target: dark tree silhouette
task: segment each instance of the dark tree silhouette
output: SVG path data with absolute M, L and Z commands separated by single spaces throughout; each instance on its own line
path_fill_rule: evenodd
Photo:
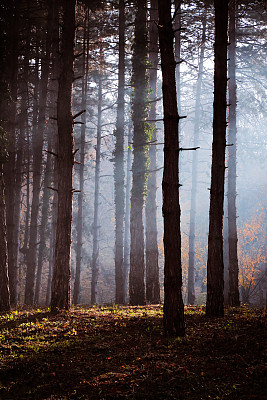
M 229 70 L 229 134 L 228 139 L 229 143 L 228 152 L 228 191 L 227 195 L 228 201 L 228 235 L 229 257 L 229 291 L 228 304 L 231 306 L 240 306 L 238 279 L 238 266 L 237 247 L 236 196 L 236 114 L 236 108 L 237 104 L 236 91 L 236 22 L 236 0 L 231 0 L 229 4 L 229 53 L 229 62 L 228 66 Z
M 212 158 L 210 199 L 209 222 L 208 250 L 207 273 L 207 292 L 206 315 L 212 317 L 220 317 L 224 315 L 224 295 L 223 297 L 224 281 L 223 248 L 223 214 L 224 192 L 225 159 L 226 137 L 226 99 L 227 77 L 227 33 L 228 11 L 228 0 L 214 0 L 215 14 L 215 43 L 214 92 L 213 115 L 213 133 Z
M 151 144 L 149 147 L 149 172 L 147 186 L 147 193 L 145 213 L 146 213 L 146 299 L 148 303 L 157 304 L 160 302 L 160 291 L 159 276 L 158 253 L 157 230 L 157 206 L 156 202 L 157 184 L 157 152 L 156 148 L 157 136 L 156 124 L 157 102 L 157 80 L 158 58 L 158 30 L 156 24 L 158 20 L 157 0 L 152 0 L 150 10 L 149 43 L 149 85 L 150 91 L 149 100 L 151 100 L 149 117 L 150 127 L 152 131 L 151 140 Z
M 74 156 L 73 122 L 72 107 L 72 95 L 74 50 L 75 28 L 75 0 L 63 0 L 63 7 L 62 47 L 61 51 L 60 70 L 58 93 L 57 115 L 58 133 L 58 144 L 57 167 L 60 172 L 58 183 L 58 208 L 55 249 L 54 262 L 54 267 L 52 283 L 51 302 L 51 311 L 55 312 L 58 308 L 63 309 L 68 309 L 70 305 L 70 257 L 71 235 L 72 213 L 72 202 L 73 192 L 72 183 Z
M 124 211 L 125 203 L 124 196 L 124 159 L 123 155 L 124 147 L 124 124 L 125 102 L 124 98 L 125 84 L 125 0 L 119 0 L 119 53 L 118 76 L 118 96 L 117 117 L 115 135 L 116 141 L 114 153 L 114 174 L 115 208 L 115 288 L 116 286 L 115 301 L 118 304 L 123 304 L 125 301 L 124 294 L 125 296 L 123 261 L 123 233 Z
M 131 239 L 130 262 L 129 288 L 130 304 L 135 305 L 141 305 L 145 304 L 145 288 L 144 277 L 145 273 L 144 254 L 144 238 L 143 211 L 145 192 L 147 154 L 146 149 L 147 135 L 145 129 L 146 106 L 147 84 L 146 68 L 147 46 L 146 13 L 147 15 L 146 0 L 136 0 L 136 4 L 137 8 L 135 20 L 135 32 L 133 50 L 133 65 L 132 86 L 134 89 L 132 110 L 133 132 L 133 151 L 132 180 L 131 205 L 130 226 Z
M 161 65 L 163 82 L 162 86 L 163 94 L 164 120 L 164 166 L 162 187 L 163 193 L 164 240 L 164 251 L 165 255 L 164 272 L 164 325 L 165 335 L 170 336 L 181 336 L 185 335 L 184 308 L 182 294 L 181 242 L 180 221 L 179 186 L 179 173 L 178 169 L 179 161 L 179 134 L 178 130 L 179 118 L 177 107 L 177 102 L 175 78 L 175 69 L 176 63 L 174 58 L 173 45 L 174 34 L 172 26 L 171 7 L 171 1 L 159 0 L 158 4 L 159 8 L 159 42 L 161 57 Z

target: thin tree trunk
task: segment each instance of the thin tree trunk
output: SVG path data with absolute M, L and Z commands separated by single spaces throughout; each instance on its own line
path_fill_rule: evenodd
M 52 73 L 52 78 L 50 81 L 50 86 L 49 90 L 50 94 L 51 116 L 55 118 L 57 111 L 58 87 L 58 80 L 60 73 L 59 44 L 59 21 L 58 2 L 54 0 L 51 0 L 52 12 L 51 21 L 52 29 L 51 38 L 52 42 L 51 45 Z M 56 239 L 56 226 L 57 220 L 58 198 L 57 190 L 58 184 L 57 157 L 54 156 L 51 161 L 52 163 L 52 187 L 56 188 L 53 190 L 52 211 L 51 231 L 49 243 L 49 266 L 47 286 L 46 297 L 46 305 L 48 306 L 51 301 L 51 291 L 54 260 L 54 251 Z M 51 136 L 52 150 L 54 154 L 58 154 L 57 126 L 55 119 L 50 119 L 50 127 L 49 131 Z
M 60 70 L 58 94 L 57 120 L 58 128 L 58 146 L 57 169 L 60 173 L 58 183 L 58 207 L 54 263 L 54 267 L 52 283 L 51 302 L 51 311 L 54 312 L 58 309 L 69 309 L 70 305 L 70 277 L 71 273 L 70 268 L 71 232 L 72 220 L 72 204 L 73 190 L 72 185 L 73 175 L 74 153 L 73 119 L 72 112 L 72 88 L 74 72 L 73 70 L 75 38 L 75 0 L 63 0 L 63 7 L 62 49 L 60 62 Z
M 37 263 L 37 268 L 36 283 L 34 301 L 35 304 L 39 304 L 40 300 L 40 292 L 42 280 L 42 276 L 43 266 L 45 256 L 46 244 L 46 234 L 48 222 L 50 192 L 50 190 L 48 187 L 51 183 L 51 178 L 52 166 L 51 157 L 52 157 L 50 153 L 47 154 L 46 165 L 44 174 L 43 191 L 42 202 L 41 219 L 41 223 L 39 233 L 39 239 L 40 243 L 39 247 Z M 48 151 L 51 151 L 51 145 L 48 146 Z
M 85 111 L 82 116 L 81 134 L 80 153 L 79 175 L 79 179 L 80 187 L 79 185 L 78 204 L 77 227 L 77 239 L 76 262 L 76 269 L 74 285 L 73 302 L 76 306 L 80 301 L 80 284 L 81 268 L 82 256 L 83 234 L 83 210 L 84 188 L 84 177 L 85 143 L 86 119 Z M 87 105 L 87 96 L 88 74 L 89 63 L 88 59 L 89 53 L 89 30 L 87 26 L 88 16 L 85 18 L 84 27 L 84 37 L 83 54 L 84 52 L 83 60 L 82 83 L 82 94 L 81 109 L 85 110 Z
M 214 0 L 215 12 L 215 58 L 214 81 L 213 125 L 212 163 L 211 176 L 210 203 L 209 220 L 208 252 L 207 271 L 207 292 L 206 315 L 212 317 L 222 317 L 224 314 L 224 296 L 223 298 L 224 282 L 223 247 L 223 214 L 224 192 L 225 158 L 226 136 L 226 97 L 227 75 L 227 32 L 228 10 L 228 0 Z
M 49 65 L 51 42 L 51 29 L 50 27 L 51 9 L 50 5 L 47 18 L 47 26 L 46 49 L 43 55 L 41 66 L 41 78 L 39 104 L 38 126 L 36 134 L 36 137 L 33 137 L 33 191 L 32 196 L 31 217 L 30 232 L 29 247 L 27 265 L 25 291 L 25 304 L 32 305 L 34 301 L 34 287 L 36 270 L 37 256 L 38 228 L 38 220 L 40 197 L 41 186 L 43 141 L 45 126 L 45 115 L 47 103 L 49 69 Z M 36 292 L 39 297 L 40 286 L 38 287 Z M 39 286 L 40 281 L 39 279 L 38 284 Z
M 149 173 L 147 187 L 147 194 L 145 211 L 146 219 L 146 299 L 148 303 L 157 304 L 160 302 L 160 292 L 159 275 L 158 254 L 157 231 L 157 207 L 156 203 L 157 181 L 157 156 L 156 143 L 157 139 L 156 122 L 151 122 L 150 128 L 152 131 L 151 139 L 152 143 L 149 147 Z M 149 121 L 156 121 L 156 113 L 157 109 L 156 105 L 158 56 L 158 30 L 156 24 L 158 20 L 157 0 L 151 0 L 150 23 L 150 33 L 149 64 L 150 68 L 149 73 L 149 85 L 151 92 L 149 99 L 151 101 L 149 117 Z
M 126 301 L 127 295 L 128 281 L 130 266 L 130 205 L 131 185 L 131 181 L 132 173 L 131 175 L 132 155 L 132 150 L 131 146 L 132 140 L 132 126 L 129 122 L 128 133 L 128 141 L 127 154 L 126 173 L 126 177 L 125 200 L 125 219 L 124 242 L 124 265 L 123 269 L 124 277 L 124 288 L 125 292 L 124 297 Z
M 176 67 L 176 83 L 177 99 L 177 103 L 179 112 L 181 112 L 181 75 L 180 71 L 181 59 L 181 6 L 182 0 L 175 0 L 174 2 L 176 15 L 174 23 L 175 35 L 175 60 L 177 64 Z
M 97 301 L 97 288 L 99 269 L 98 263 L 99 245 L 99 228 L 98 224 L 99 204 L 99 190 L 100 172 L 101 140 L 101 136 L 102 114 L 102 77 L 103 76 L 99 75 L 98 98 L 98 111 L 97 134 L 96 154 L 95 173 L 95 183 L 94 206 L 94 210 L 93 233 L 93 241 L 92 264 L 92 271 L 91 294 L 91 303 L 93 306 Z
M 194 304 L 195 300 L 195 289 L 194 285 L 195 277 L 195 226 L 196 210 L 197 188 L 198 157 L 198 152 L 194 150 L 193 154 L 192 167 L 192 182 L 191 193 L 190 216 L 189 241 L 189 256 L 188 279 L 188 304 Z M 197 83 L 196 96 L 195 108 L 194 131 L 194 142 L 193 146 L 194 148 L 198 146 L 199 142 L 200 117 L 201 111 L 200 107 L 201 103 L 201 90 L 203 75 L 204 51 L 205 47 L 206 33 L 206 7 L 205 9 L 203 19 L 203 27 L 202 34 L 200 55 L 199 60 L 199 66 Z
M 179 132 L 178 128 L 179 124 L 179 117 L 177 107 L 177 99 L 175 79 L 175 62 L 173 50 L 173 45 L 174 33 L 172 28 L 171 15 L 171 1 L 159 0 L 159 42 L 161 57 L 161 64 L 163 83 L 162 82 L 163 97 L 164 119 L 164 165 L 162 186 L 163 194 L 164 239 L 164 251 L 165 255 L 164 272 L 164 330 L 166 336 L 181 336 L 185 335 L 184 308 L 182 294 L 181 242 L 180 221 L 179 186 Z
M 57 211 L 57 203 L 58 205 L 57 197 L 57 193 L 54 193 L 52 205 L 52 218 L 50 231 L 49 250 L 50 248 L 49 255 L 49 259 L 48 278 L 47 283 L 46 298 L 45 302 L 46 306 L 49 306 L 51 301 L 51 290 L 53 273 L 54 257 L 54 253 L 55 235 L 56 231 Z
M 146 146 L 147 138 L 145 122 L 146 112 L 147 81 L 146 74 L 147 41 L 146 18 L 147 11 L 146 4 L 146 0 L 136 0 L 137 9 L 135 20 L 135 31 L 133 49 L 133 68 L 132 85 L 134 89 L 134 94 L 132 110 L 133 132 L 133 151 L 132 180 L 130 223 L 131 244 L 130 257 L 129 291 L 130 301 L 130 305 L 145 305 L 145 288 L 144 277 L 145 273 L 144 252 L 144 238 L 143 211 L 145 192 L 147 161 Z
M 24 169 L 25 143 L 25 139 L 27 135 L 28 128 L 28 85 L 30 70 L 29 62 L 30 44 L 30 33 L 31 27 L 29 23 L 25 34 L 27 35 L 25 47 L 25 56 L 23 62 L 23 71 L 20 84 L 21 98 L 19 121 L 19 133 L 17 141 L 16 150 L 15 183 L 15 196 L 14 219 L 14 254 L 16 269 L 16 278 L 18 281 L 19 260 L 20 238 L 21 215 L 22 197 L 22 189 Z
M 0 312 L 6 311 L 10 311 L 10 300 L 9 281 L 8 277 L 7 254 L 6 231 L 5 201 L 4 200 L 5 196 L 4 187 L 3 171 L 3 167 L 2 160 L 0 160 Z M 2 148 L 2 144 L 1 142 L 0 155 L 2 159 L 2 155 L 5 150 Z M 2 136 L 0 139 L 2 143 Z
M 124 101 L 125 79 L 125 4 L 124 0 L 119 0 L 119 44 L 118 87 L 118 102 L 116 128 L 115 134 L 116 140 L 114 154 L 114 168 L 115 214 L 115 296 L 115 300 L 116 304 L 123 304 L 125 301 L 124 295 L 125 295 L 123 267 L 123 233 L 124 211 L 125 204 L 124 195 L 124 114 L 125 112 L 124 107 L 125 99 Z
M 236 106 L 237 102 L 236 97 L 236 78 L 235 74 L 236 68 L 236 64 L 235 60 L 236 56 L 236 0 L 231 0 L 229 10 L 229 78 L 229 138 L 228 138 L 230 146 L 228 148 L 229 159 L 228 160 L 228 234 L 229 256 L 229 306 L 240 306 L 238 280 L 238 273 L 237 238 L 236 205 Z
M 18 80 L 18 34 L 19 30 L 18 5 L 16 1 L 12 0 L 9 5 L 9 12 L 7 16 L 7 32 L 6 36 L 7 40 L 6 47 L 7 52 L 6 67 L 6 79 L 10 95 L 10 101 L 8 105 L 5 128 L 6 128 L 8 141 L 8 152 L 9 156 L 8 161 L 4 166 L 5 193 L 6 197 L 6 213 L 7 235 L 8 261 L 8 268 L 10 291 L 10 301 L 12 306 L 16 306 L 18 299 L 18 273 L 15 254 L 14 232 L 15 226 L 15 179 L 16 141 L 16 126 L 17 104 Z

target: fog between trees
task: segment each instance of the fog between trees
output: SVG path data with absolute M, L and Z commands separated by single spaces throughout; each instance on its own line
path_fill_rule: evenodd
M 2 22 L 1 109 L 1 157 L 5 187 L 6 212 L 9 286 L 12 306 L 20 304 L 50 304 L 52 273 L 56 257 L 62 264 L 62 270 L 58 269 L 52 288 L 61 285 L 64 275 L 67 292 L 70 279 L 71 289 L 67 302 L 78 304 L 130 303 L 135 305 L 163 301 L 164 260 L 162 204 L 162 179 L 164 160 L 164 117 L 162 93 L 162 61 L 159 54 L 157 1 L 123 1 L 57 2 L 50 0 L 44 3 L 39 1 L 5 2 L 1 5 Z M 228 292 L 228 173 L 235 148 L 236 204 L 240 300 L 263 305 L 266 295 L 266 212 L 264 190 L 266 183 L 266 2 L 229 1 L 229 14 L 237 17 L 228 33 L 236 43 L 235 47 L 228 46 L 227 117 L 224 223 L 225 304 L 229 302 Z M 179 197 L 181 211 L 181 248 L 183 279 L 182 295 L 184 303 L 205 303 L 206 299 L 209 218 L 213 130 L 214 54 L 214 2 L 197 0 L 172 3 L 174 34 L 173 49 L 176 62 L 176 86 L 179 120 Z M 236 86 L 236 145 L 230 135 L 230 115 L 234 100 L 229 99 L 234 70 Z M 62 253 L 63 247 L 56 247 L 55 241 L 61 242 L 71 243 L 71 253 Z M 73 199 L 72 218 L 66 222 L 66 211 Z M 52 294 L 52 306 L 65 308 L 65 299 L 59 304 Z M 57 210 L 63 211 L 60 237 L 57 224 L 61 217 Z M 70 275 L 64 271 L 69 257 L 71 266 Z M 62 208 L 56 209 L 60 194 Z M 1 247 L 1 257 L 4 261 L 5 249 Z M 234 56 L 235 61 L 231 71 L 229 65 Z M 73 136 L 66 133 L 73 126 Z M 6 147 L 8 152 L 8 159 L 3 155 Z M 70 173 L 73 165 L 73 184 Z M 191 294 L 188 298 L 188 279 Z M 68 98 L 72 95 L 72 109 Z

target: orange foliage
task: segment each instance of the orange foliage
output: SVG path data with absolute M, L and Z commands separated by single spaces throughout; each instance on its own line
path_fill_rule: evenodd
M 263 272 L 265 260 L 266 232 L 264 217 L 265 210 L 262 208 L 257 210 L 257 214 L 254 215 L 238 229 L 238 246 L 239 272 L 239 284 L 246 288 L 255 286 L 257 280 Z

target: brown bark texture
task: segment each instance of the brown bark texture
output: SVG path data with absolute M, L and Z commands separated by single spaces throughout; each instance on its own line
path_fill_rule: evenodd
M 99 228 L 98 224 L 99 218 L 99 204 L 100 182 L 100 176 L 101 154 L 101 136 L 102 114 L 102 102 L 103 98 L 102 87 L 102 81 L 103 77 L 99 73 L 98 99 L 98 110 L 97 133 L 96 158 L 95 165 L 95 182 L 94 205 L 94 210 L 93 233 L 93 240 L 92 263 L 92 269 L 91 292 L 91 305 L 95 304 L 97 301 L 97 289 L 99 270 L 98 260 L 99 250 Z
M 117 117 L 115 135 L 116 141 L 114 153 L 114 180 L 115 214 L 115 294 L 115 300 L 116 304 L 123 304 L 125 301 L 125 297 L 123 261 L 123 233 L 125 201 L 124 184 L 124 127 L 125 119 L 124 115 L 125 102 L 124 98 L 125 84 L 125 0 L 119 0 L 119 40 L 118 91 L 118 98 Z
M 61 51 L 60 70 L 58 93 L 57 117 L 58 131 L 58 146 L 57 167 L 59 175 L 58 186 L 58 208 L 54 262 L 54 266 L 51 295 L 51 311 L 54 312 L 58 309 L 69 309 L 70 305 L 70 259 L 71 237 L 72 215 L 72 204 L 73 190 L 72 185 L 74 157 L 73 118 L 72 113 L 72 95 L 74 51 L 75 29 L 75 0 L 63 0 L 63 7 L 62 47 Z
M 228 203 L 228 235 L 229 257 L 229 291 L 228 302 L 230 306 L 240 306 L 238 279 L 238 267 L 237 244 L 238 239 L 237 234 L 236 185 L 236 148 L 237 144 L 236 137 L 237 132 L 236 121 L 236 108 L 237 104 L 236 85 L 236 4 L 236 0 L 231 0 L 229 4 L 229 63 L 228 65 L 229 71 L 229 130 L 228 141 L 230 145 L 228 148 L 228 191 L 227 195 Z
M 145 285 L 144 281 L 145 273 L 144 250 L 144 235 L 143 212 L 145 192 L 147 160 L 146 147 L 147 138 L 145 130 L 147 83 L 146 71 L 147 43 L 146 16 L 147 12 L 146 4 L 146 0 L 136 0 L 137 9 L 135 20 L 135 36 L 133 48 L 133 68 L 132 85 L 134 92 L 132 108 L 133 134 L 133 154 L 132 177 L 131 207 L 130 218 L 130 231 L 131 239 L 130 262 L 129 289 L 130 305 L 145 305 Z
M 33 188 L 32 193 L 31 216 L 29 246 L 27 265 L 25 291 L 25 304 L 32 305 L 34 301 L 34 289 L 37 261 L 38 224 L 40 198 L 41 186 L 42 167 L 43 143 L 45 127 L 45 117 L 47 104 L 49 69 L 49 64 L 51 45 L 51 25 L 50 21 L 52 14 L 51 1 L 47 4 L 49 4 L 47 20 L 47 31 L 45 51 L 43 52 L 43 56 L 41 64 L 41 75 L 40 90 L 39 105 L 38 126 L 36 134 L 33 138 Z M 40 269 L 37 283 L 40 284 Z M 37 287 L 36 294 L 41 290 Z
M 6 121 L 4 126 L 7 133 L 8 143 L 8 153 L 9 155 L 8 162 L 4 164 L 5 196 L 6 194 L 6 213 L 7 235 L 8 261 L 8 267 L 10 291 L 10 301 L 13 306 L 17 306 L 18 296 L 18 270 L 16 262 L 15 253 L 14 233 L 15 225 L 15 186 L 16 140 L 16 127 L 18 80 L 18 39 L 19 27 L 18 6 L 16 0 L 10 1 L 5 20 L 7 21 L 6 40 L 7 40 L 6 47 L 5 77 L 10 95 L 10 100 L 7 107 L 5 119 Z
M 150 129 L 152 130 L 151 139 L 151 144 L 149 147 L 149 172 L 147 186 L 147 193 L 145 213 L 146 219 L 146 299 L 149 304 L 158 304 L 160 301 L 160 293 L 159 274 L 158 255 L 157 228 L 157 207 L 156 203 L 157 183 L 157 156 L 156 143 L 157 139 L 156 122 L 156 116 L 157 109 L 156 105 L 157 89 L 158 50 L 158 30 L 156 24 L 158 20 L 157 0 L 152 0 L 151 3 L 150 17 L 149 36 L 149 86 L 150 90 L 149 101 L 151 100 L 149 117 L 150 123 Z
M 207 273 L 207 290 L 206 315 L 210 317 L 222 317 L 224 314 L 224 297 L 223 293 L 224 287 L 223 241 L 223 215 L 224 193 L 225 158 L 226 136 L 226 99 L 227 77 L 227 33 L 228 11 L 228 0 L 214 0 L 215 12 L 215 44 L 214 48 L 215 54 L 214 60 L 215 64 L 214 71 L 214 92 L 213 115 L 213 133 L 212 156 L 211 179 L 209 221 L 208 250 Z
M 171 18 L 171 1 L 159 0 L 159 43 L 161 58 L 163 100 L 164 116 L 164 165 L 162 186 L 163 194 L 164 241 L 164 252 L 165 256 L 164 269 L 164 325 L 165 335 L 170 337 L 181 336 L 185 335 L 184 308 L 182 294 L 181 242 L 180 221 L 179 186 L 179 172 L 178 168 L 179 156 L 179 134 L 178 130 L 179 118 L 177 107 L 177 102 L 175 78 L 175 62 L 173 50 L 173 43 L 174 35 Z
M 6 224 L 5 201 L 4 181 L 3 176 L 3 165 L 0 159 L 0 312 L 9 311 L 10 309 L 10 301 L 9 280 L 8 276 L 7 255 L 6 230 Z M 2 153 L 2 148 L 0 148 L 0 152 Z

